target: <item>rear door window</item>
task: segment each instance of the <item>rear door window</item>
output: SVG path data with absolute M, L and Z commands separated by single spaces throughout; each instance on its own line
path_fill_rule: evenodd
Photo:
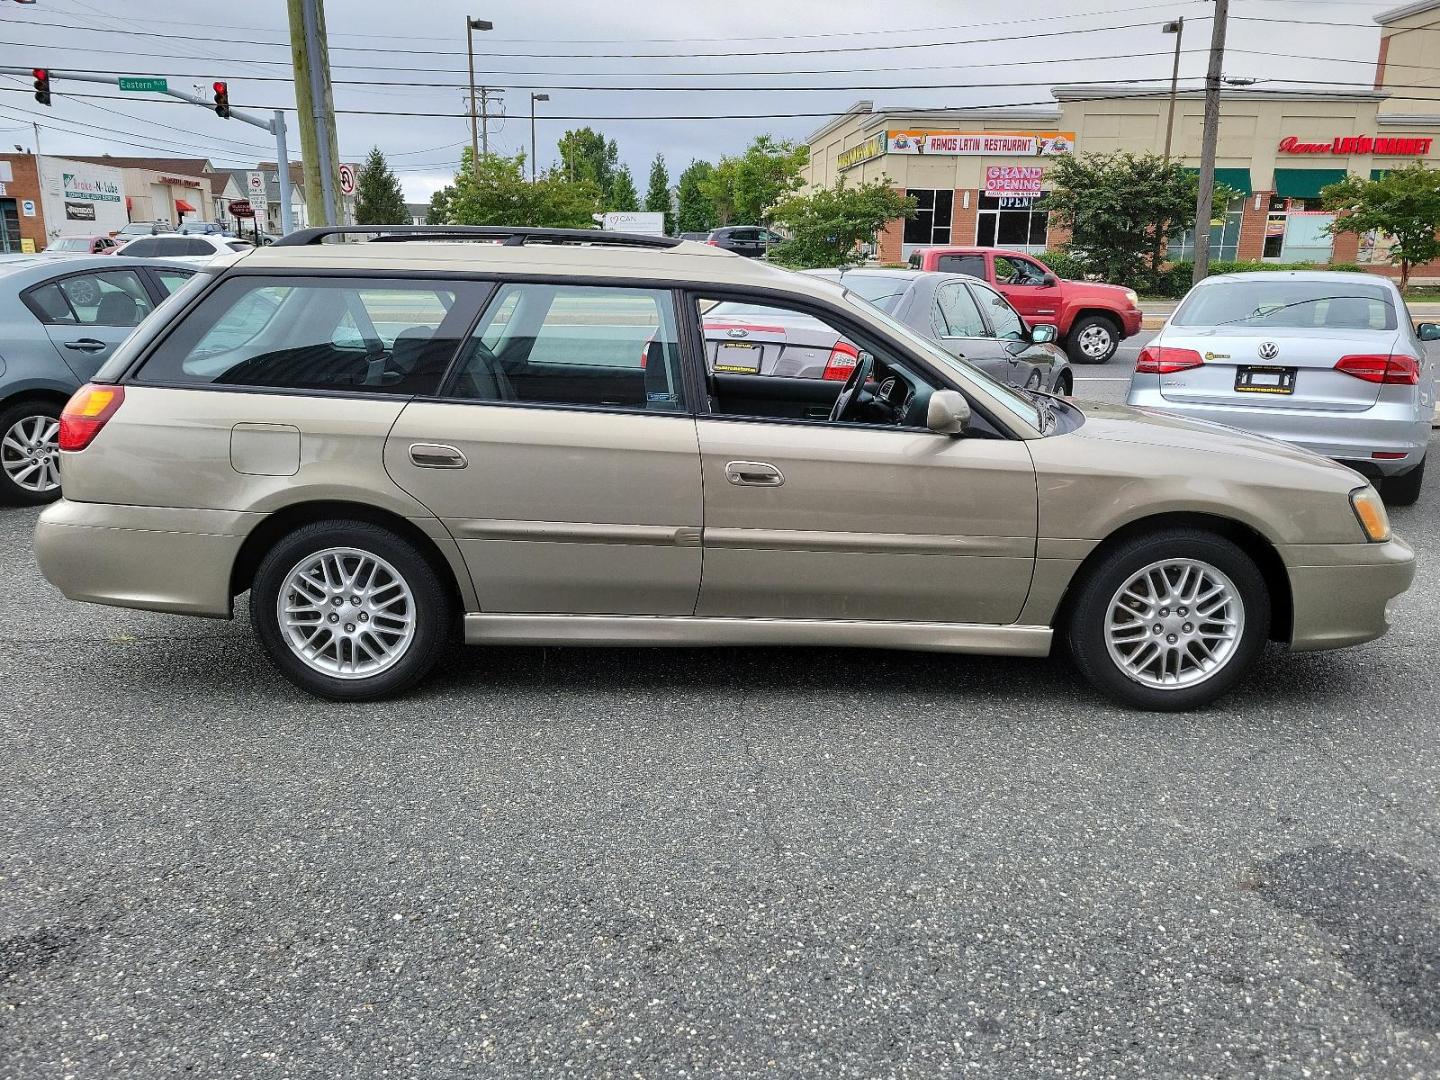
M 41 321 L 50 325 L 135 326 L 151 312 L 153 305 L 138 273 L 131 269 L 75 275 L 34 288 L 25 295 L 25 302 Z
M 183 386 L 228 385 L 304 390 L 348 391 L 403 396 L 434 393 L 490 286 L 475 282 L 402 279 L 284 278 L 237 276 L 220 283 L 152 353 L 136 376 L 138 382 Z
M 985 337 L 989 335 L 985 322 L 968 288 L 957 282 L 943 285 L 937 290 L 937 300 L 944 336 L 955 337 Z

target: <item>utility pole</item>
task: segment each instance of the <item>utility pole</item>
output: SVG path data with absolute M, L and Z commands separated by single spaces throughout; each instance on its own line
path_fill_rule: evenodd
M 1204 122 L 1196 213 L 1194 267 L 1193 282 L 1197 284 L 1208 276 L 1211 219 L 1220 115 L 1220 96 L 1224 48 L 1228 17 L 1229 0 L 1214 0 L 1215 6 L 1211 45 L 1205 87 Z
M 467 16 L 466 20 L 467 42 L 467 49 L 469 61 L 470 115 L 472 154 L 472 169 L 478 169 L 480 152 L 479 139 L 477 132 L 477 112 L 473 36 L 475 30 L 486 31 L 493 29 L 493 24 L 489 21 Z M 484 88 L 481 92 L 481 110 L 483 116 Z M 485 151 L 488 155 L 488 131 Z
M 504 92 L 503 88 L 481 85 L 478 89 L 479 94 L 480 152 L 488 156 L 488 121 L 490 117 L 489 108 L 492 98 L 498 104 L 503 104 L 500 97 Z M 503 117 L 503 113 L 497 114 L 497 118 Z
M 307 204 L 313 221 L 317 211 L 323 212 L 324 224 L 337 225 L 338 153 L 328 59 L 323 0 L 287 0 L 291 34 L 292 55 Z
M 1180 17 L 1163 25 L 1163 32 L 1167 34 L 1173 33 L 1176 37 L 1169 102 L 1169 107 L 1164 147 L 1164 159 L 1170 161 L 1178 87 L 1178 77 L 1183 36 L 1184 18 Z

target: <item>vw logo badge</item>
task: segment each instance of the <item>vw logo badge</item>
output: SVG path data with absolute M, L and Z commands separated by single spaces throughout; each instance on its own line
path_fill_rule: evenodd
M 1274 360 L 1279 354 L 1279 345 L 1273 341 L 1265 341 L 1258 346 L 1258 354 L 1261 359 L 1267 360 Z
M 727 331 L 727 335 L 732 338 L 744 338 L 748 336 L 748 331 L 741 327 L 732 327 Z

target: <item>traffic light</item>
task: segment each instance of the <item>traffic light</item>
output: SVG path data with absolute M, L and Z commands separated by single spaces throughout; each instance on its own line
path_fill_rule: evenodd
M 228 91 L 228 83 L 221 81 L 213 82 L 215 110 L 218 116 L 222 118 L 228 118 L 231 116 Z
M 47 68 L 35 68 L 32 72 L 34 77 L 35 99 L 39 104 L 51 106 L 50 74 Z

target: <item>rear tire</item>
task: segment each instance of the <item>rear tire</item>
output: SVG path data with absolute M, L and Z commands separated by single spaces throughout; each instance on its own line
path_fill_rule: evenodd
M 58 427 L 61 406 L 49 401 L 34 398 L 14 403 L 0 411 L 0 503 L 12 505 L 39 505 L 52 502 L 60 497 Z
M 1075 664 L 1090 683 L 1118 704 L 1150 711 L 1182 711 L 1207 705 L 1227 692 L 1245 675 L 1262 651 L 1269 632 L 1271 604 L 1264 578 L 1252 560 L 1237 545 L 1212 533 L 1178 528 L 1127 540 L 1103 557 L 1081 584 L 1068 621 L 1068 637 Z
M 1421 463 L 1405 474 L 1386 478 L 1380 484 L 1380 493 L 1384 502 L 1391 506 L 1411 506 L 1418 500 L 1422 490 L 1426 459 L 1422 458 Z
M 1066 352 L 1072 363 L 1105 364 L 1115 353 L 1121 341 L 1121 330 L 1114 320 L 1102 315 L 1086 315 L 1074 322 L 1066 341 Z
M 403 692 L 431 671 L 446 646 L 453 612 L 452 598 L 435 567 L 415 545 L 385 528 L 366 522 L 330 519 L 303 526 L 279 540 L 258 565 L 250 593 L 250 615 L 256 635 L 276 666 L 294 685 L 323 698 L 344 701 L 370 700 Z

